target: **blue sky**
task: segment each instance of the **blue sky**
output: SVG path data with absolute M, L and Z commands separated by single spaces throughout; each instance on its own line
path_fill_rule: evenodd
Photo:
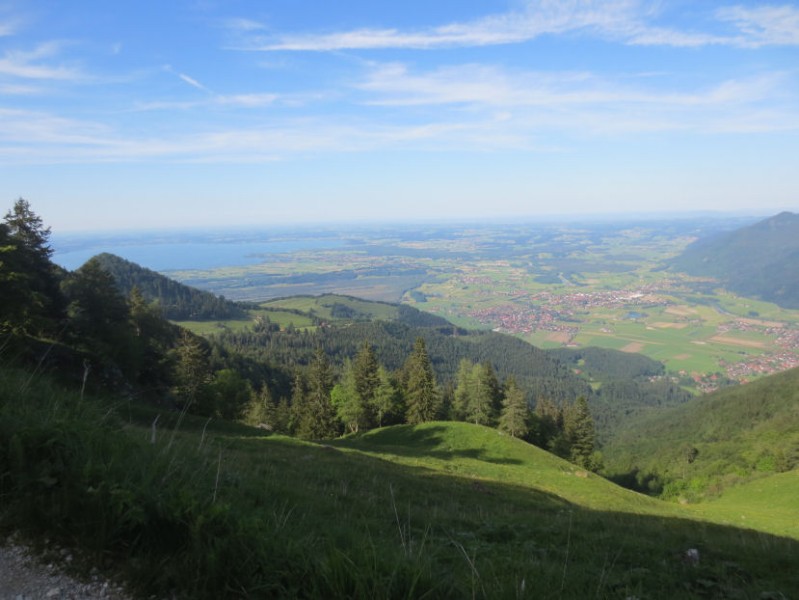
M 799 206 L 799 7 L 798 3 L 593 0 L 415 0 L 125 1 L 0 1 L 0 191 L 8 207 L 21 196 L 57 231 L 456 218 L 509 220 L 547 215 L 705 210 L 765 212 Z

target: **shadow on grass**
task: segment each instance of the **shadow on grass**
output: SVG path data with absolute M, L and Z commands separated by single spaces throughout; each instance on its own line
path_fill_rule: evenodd
M 371 432 L 368 437 L 356 436 L 335 441 L 335 445 L 349 448 L 367 450 L 371 453 L 396 455 L 413 458 L 432 458 L 448 461 L 462 459 L 471 459 L 500 465 L 522 465 L 522 460 L 492 455 L 487 449 L 478 447 L 470 448 L 446 448 L 447 440 L 444 434 L 450 429 L 444 425 L 437 426 L 433 425 L 422 428 L 411 426 L 397 426 Z

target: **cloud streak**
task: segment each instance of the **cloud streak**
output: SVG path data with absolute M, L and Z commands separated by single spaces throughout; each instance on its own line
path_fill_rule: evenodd
M 41 44 L 31 51 L 8 50 L 0 60 L 0 75 L 24 79 L 66 81 L 73 81 L 86 78 L 79 70 L 69 67 L 44 64 L 43 59 L 48 59 L 58 54 L 61 45 L 55 42 Z
M 737 6 L 718 9 L 712 16 L 718 22 L 731 25 L 737 30 L 731 34 L 723 35 L 700 31 L 682 31 L 658 26 L 649 22 L 652 12 L 637 0 L 613 0 L 609 1 L 587 0 L 529 0 L 522 10 L 488 16 L 468 22 L 457 22 L 434 27 L 406 30 L 391 28 L 365 28 L 326 33 L 301 33 L 280 35 L 268 38 L 255 34 L 238 49 L 256 51 L 300 51 L 321 52 L 347 50 L 411 49 L 426 50 L 524 43 L 545 35 L 576 33 L 631 45 L 658 45 L 680 47 L 697 47 L 711 45 L 723 45 L 754 48 L 766 45 L 799 45 L 799 9 L 791 6 L 760 6 L 753 9 Z M 238 27 L 235 31 L 246 34 L 257 30 Z

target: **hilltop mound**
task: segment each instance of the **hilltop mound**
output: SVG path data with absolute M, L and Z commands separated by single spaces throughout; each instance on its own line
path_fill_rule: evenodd
M 752 225 L 732 232 L 698 240 L 689 246 L 684 253 L 672 261 L 672 267 L 694 275 L 715 277 L 738 294 L 773 302 L 785 308 L 799 308 L 799 223 L 799 215 L 787 211 Z
M 424 467 L 458 477 L 472 478 L 485 482 L 500 482 L 540 491 L 584 507 L 600 509 L 611 507 L 615 510 L 650 514 L 664 511 L 663 504 L 653 499 L 627 490 L 537 447 L 506 435 L 492 428 L 461 422 L 433 422 L 417 425 L 400 425 L 374 430 L 336 443 L 343 446 L 399 463 Z

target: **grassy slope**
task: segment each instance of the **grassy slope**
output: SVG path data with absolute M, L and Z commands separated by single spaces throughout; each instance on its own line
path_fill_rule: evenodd
M 679 491 L 701 493 L 707 490 L 719 489 L 756 473 L 773 471 L 780 454 L 792 467 L 799 449 L 799 368 L 748 384 L 722 390 L 692 402 L 629 422 L 604 449 L 609 472 L 622 473 L 636 467 L 643 471 L 657 472 L 670 479 L 680 479 L 692 482 L 688 488 Z M 689 447 L 695 447 L 699 452 L 693 462 L 688 462 L 685 451 Z
M 303 442 L 228 423 L 185 417 L 178 429 L 175 414 L 122 401 L 113 406 L 86 399 L 26 374 L 3 371 L 0 381 L 0 522 L 84 548 L 92 562 L 114 564 L 146 594 L 168 595 L 172 590 L 189 597 L 417 597 L 653 598 L 725 596 L 756 597 L 765 590 L 789 593 L 799 561 L 799 542 L 708 523 L 710 517 L 623 490 L 528 445 L 474 425 L 445 423 L 389 428 L 323 445 Z M 680 557 L 687 548 L 700 548 L 701 565 L 688 567 Z M 156 414 L 156 442 L 150 444 Z
M 799 473 L 799 469 L 789 472 L 766 476 L 728 490 L 717 500 L 691 507 L 697 515 L 737 526 L 746 527 L 774 533 L 799 539 Z

